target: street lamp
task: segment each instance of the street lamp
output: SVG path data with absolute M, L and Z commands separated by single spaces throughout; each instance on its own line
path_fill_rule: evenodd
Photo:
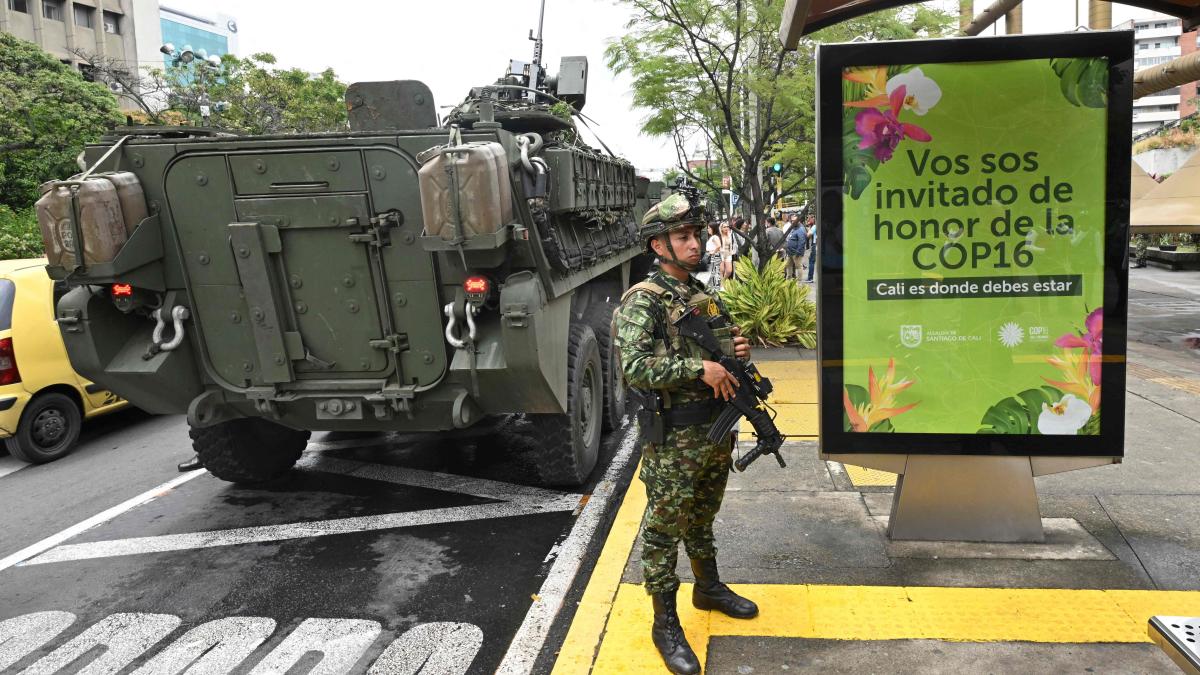
M 221 57 L 217 55 L 209 55 L 205 49 L 194 50 L 190 45 L 184 45 L 182 49 L 177 51 L 174 45 L 168 42 L 163 44 L 159 51 L 171 58 L 170 67 L 180 67 L 195 62 L 201 91 L 199 102 L 199 107 L 203 125 L 207 126 L 211 110 L 215 107 L 218 112 L 225 110 L 229 104 L 222 102 L 218 102 L 214 105 L 208 98 L 206 88 L 206 76 L 209 71 L 219 71 L 222 65 Z

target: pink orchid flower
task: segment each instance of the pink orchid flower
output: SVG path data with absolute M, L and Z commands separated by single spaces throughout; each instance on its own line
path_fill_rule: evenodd
M 862 139 L 858 147 L 862 149 L 871 148 L 877 160 L 884 163 L 892 158 L 895 149 L 902 139 L 909 138 L 921 142 L 927 142 L 932 139 L 931 135 L 921 127 L 912 124 L 900 122 L 897 117 L 904 103 L 907 93 L 907 86 L 900 86 L 895 89 L 889 98 L 890 108 L 882 111 L 872 108 L 863 110 L 855 116 L 855 129 Z
M 1055 341 L 1056 346 L 1064 348 L 1082 348 L 1088 356 L 1090 378 L 1094 384 L 1100 385 L 1102 354 L 1102 333 L 1103 313 L 1102 308 L 1098 308 L 1089 314 L 1085 321 L 1086 333 L 1079 335 L 1069 333 L 1062 336 Z

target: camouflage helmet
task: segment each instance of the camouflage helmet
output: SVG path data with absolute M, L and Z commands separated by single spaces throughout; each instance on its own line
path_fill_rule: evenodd
M 641 236 L 648 246 L 651 239 L 658 236 L 683 227 L 703 228 L 704 210 L 703 205 L 697 205 L 682 192 L 677 192 L 649 207 L 642 220 Z

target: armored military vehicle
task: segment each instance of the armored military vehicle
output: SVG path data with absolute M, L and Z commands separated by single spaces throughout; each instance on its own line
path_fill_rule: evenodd
M 586 102 L 587 60 L 566 56 L 556 77 L 544 75 L 539 64 L 514 63 L 499 81 L 476 89 L 440 121 L 429 88 L 418 81 L 358 83 L 347 89 L 350 131 L 309 135 L 235 136 L 197 128 L 123 128 L 84 151 L 88 173 L 44 186 L 42 226 L 52 257 L 48 273 L 73 287 L 57 305 L 57 317 L 73 364 L 80 373 L 153 413 L 186 413 L 195 449 L 208 470 L 225 481 L 256 482 L 274 478 L 295 464 L 312 430 L 442 431 L 464 429 L 504 414 L 524 413 L 537 437 L 539 476 L 544 484 L 580 484 L 595 466 L 602 431 L 619 425 L 625 408 L 619 368 L 609 333 L 610 316 L 643 249 L 638 226 L 649 186 L 629 162 L 584 143 L 577 115 Z

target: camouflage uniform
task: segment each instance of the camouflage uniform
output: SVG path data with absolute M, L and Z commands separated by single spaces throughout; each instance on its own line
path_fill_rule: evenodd
M 712 525 L 721 504 L 731 464 L 731 440 L 714 443 L 706 438 L 711 423 L 666 428 L 663 444 L 644 443 L 640 477 L 646 485 L 648 501 L 644 519 L 642 565 L 647 593 L 674 593 L 679 585 L 676 569 L 679 541 L 683 541 L 689 559 L 714 559 L 716 554 Z M 614 317 L 615 333 L 626 383 L 635 389 L 660 391 L 668 407 L 714 401 L 712 389 L 700 379 L 703 372 L 702 360 L 713 358 L 689 339 L 680 337 L 668 320 L 691 306 L 701 306 L 706 312 L 719 311 L 728 318 L 728 312 L 718 298 L 707 296 L 703 284 L 691 277 L 684 283 L 661 271 L 628 291 Z M 732 335 L 725 329 L 721 337 L 723 350 L 733 354 Z

